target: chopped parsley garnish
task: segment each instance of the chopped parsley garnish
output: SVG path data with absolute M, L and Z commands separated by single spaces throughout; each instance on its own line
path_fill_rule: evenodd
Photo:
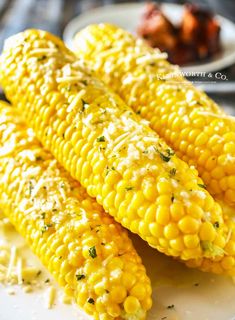
M 161 159 L 165 162 L 169 162 L 171 158 L 171 156 L 172 156 L 176 153 L 171 149 L 169 148 L 165 150 L 165 154 L 159 151 L 157 147 L 154 147 L 154 150 L 158 153 L 159 153 Z M 161 144 L 159 144 L 160 149 L 161 148 Z
M 41 230 L 42 232 L 42 234 L 47 231 L 48 231 L 50 227 L 53 227 L 53 224 L 47 224 L 43 226 Z
M 77 274 L 76 277 L 77 281 L 79 281 L 85 278 L 85 275 L 83 274 Z
M 167 156 L 160 152 L 159 151 L 160 158 L 165 162 L 169 162 L 171 158 L 169 155 Z
M 218 229 L 220 226 L 218 221 L 217 221 L 213 224 L 214 228 Z
M 103 136 L 101 136 L 97 138 L 97 142 L 105 142 L 105 137 Z
M 86 87 L 88 83 L 87 80 L 82 80 L 81 83 L 85 85 Z
M 64 88 L 64 89 L 69 92 L 71 91 L 71 85 L 68 86 Z
M 166 151 L 169 156 L 172 156 L 176 153 L 171 149 L 167 149 Z
M 38 56 L 37 61 L 42 61 L 46 59 L 48 57 L 45 55 L 43 55 L 39 57 Z
M 29 184 L 29 194 L 31 197 L 33 188 L 32 182 L 30 179 Z
M 141 110 L 139 110 L 135 113 L 137 114 L 141 114 Z
M 86 108 L 87 108 L 89 104 L 85 101 L 82 99 L 81 98 L 82 103 L 82 107 L 81 111 L 84 112 Z
M 167 308 L 168 309 L 174 309 L 175 305 L 173 303 L 172 305 L 168 305 Z
M 175 198 L 173 193 L 171 197 L 171 202 L 173 203 Z
M 60 186 L 60 188 L 64 189 L 63 188 L 65 187 L 65 183 L 63 181 Z
M 134 189 L 134 187 L 130 186 L 129 186 L 124 189 L 127 191 L 129 191 Z
M 37 277 L 41 275 L 42 271 L 40 270 L 39 270 L 36 275 Z
M 46 279 L 45 282 L 45 283 L 49 283 L 50 281 L 50 279 Z
M 97 257 L 96 247 L 94 246 L 90 248 L 89 249 L 89 253 L 90 257 L 94 258 L 93 259 Z
M 36 156 L 36 161 L 40 161 L 44 159 L 40 156 Z
M 114 169 L 113 165 L 110 169 L 107 165 L 106 170 L 106 177 L 111 171 L 115 171 L 115 167 Z
M 205 253 L 205 256 L 211 258 L 209 257 L 222 256 L 224 255 L 224 250 L 221 248 L 217 246 L 209 241 L 201 241 L 201 247 Z
M 203 184 L 198 184 L 199 187 L 206 189 L 206 186 Z
M 41 215 L 41 218 L 44 219 L 45 219 L 45 217 L 46 213 L 44 211 Z
M 171 176 L 175 176 L 176 172 L 176 168 L 173 168 L 169 171 L 170 175 Z
M 95 302 L 93 298 L 89 298 L 87 301 L 88 303 L 92 304 L 96 303 Z

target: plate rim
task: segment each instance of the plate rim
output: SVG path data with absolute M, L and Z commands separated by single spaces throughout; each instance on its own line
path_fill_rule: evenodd
M 71 49 L 74 49 L 72 40 L 76 32 L 80 30 L 78 26 L 80 19 L 85 19 L 91 15 L 99 14 L 101 12 L 108 12 L 111 10 L 123 10 L 127 8 L 132 8 L 139 9 L 145 5 L 142 3 L 130 3 L 126 2 L 128 3 L 109 4 L 91 9 L 78 15 L 68 22 L 64 29 L 63 34 L 63 39 L 68 47 Z M 228 55 L 227 55 L 215 61 L 200 63 L 196 65 L 192 65 L 180 66 L 181 70 L 184 72 L 215 72 L 230 66 L 235 63 L 235 50 Z M 221 22 L 221 28 L 223 28 L 223 25 L 229 25 L 233 28 L 235 33 L 235 23 L 228 19 L 220 15 L 215 15 L 217 19 Z M 161 6 L 166 8 L 171 8 L 175 7 L 180 8 L 184 5 L 172 3 L 162 3 Z

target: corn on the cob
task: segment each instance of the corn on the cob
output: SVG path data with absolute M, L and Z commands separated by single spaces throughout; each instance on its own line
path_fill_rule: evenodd
M 233 205 L 235 204 L 235 119 L 227 115 L 205 94 L 197 89 L 181 75 L 180 70 L 166 61 L 166 56 L 158 51 L 148 47 L 144 42 L 125 31 L 117 27 L 107 24 L 89 26 L 76 35 L 74 42 L 75 48 L 79 57 L 84 58 L 97 76 L 107 84 L 122 97 L 124 101 L 143 117 L 150 121 L 151 126 L 176 152 L 178 156 L 189 164 L 195 165 L 208 189 L 211 193 Z
M 84 188 L 71 178 L 68 174 L 47 151 L 43 150 L 31 130 L 27 128 L 20 118 L 16 110 L 0 102 L 0 158 L 1 162 L 0 175 L 0 207 L 22 236 L 23 235 L 34 252 L 41 260 L 64 289 L 67 294 L 73 296 L 78 304 L 89 314 L 93 315 L 96 320 L 121 319 L 145 319 L 146 312 L 151 306 L 151 286 L 143 265 L 128 236 L 127 232 L 108 215 L 103 210 L 94 200 L 88 196 Z
M 28 30 L 8 40 L 1 58 L 1 83 L 9 100 L 19 108 L 45 147 L 50 149 L 59 162 L 85 187 L 90 195 L 95 197 L 116 220 L 133 232 L 138 234 L 152 246 L 165 253 L 185 260 L 204 257 L 221 257 L 226 249 L 227 227 L 224 223 L 220 207 L 204 188 L 202 181 L 197 175 L 197 171 L 181 161 L 157 134 L 113 93 L 108 90 L 100 81 L 90 76 L 89 72 L 79 67 L 75 55 L 66 48 L 62 41 L 46 32 L 34 30 Z

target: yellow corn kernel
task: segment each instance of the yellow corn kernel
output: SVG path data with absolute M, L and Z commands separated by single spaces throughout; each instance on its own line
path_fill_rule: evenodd
M 178 251 L 180 251 L 184 249 L 185 247 L 184 242 L 182 238 L 183 237 L 178 237 L 178 238 L 171 240 L 170 241 L 170 246 L 174 249 Z
M 136 282 L 137 280 L 136 276 L 133 274 L 128 272 L 124 272 L 122 276 L 122 283 L 125 288 L 127 288 L 127 290 L 130 290 Z
M 130 295 L 135 297 L 139 300 L 141 301 L 144 300 L 144 299 L 146 295 L 146 291 L 145 286 L 144 286 L 141 284 L 137 284 L 131 289 L 130 294 Z
M 173 203 L 170 208 L 171 218 L 172 216 L 173 220 L 178 221 L 184 216 L 185 212 L 184 213 L 184 208 L 181 203 Z
M 167 239 L 173 239 L 177 237 L 179 233 L 179 231 L 177 225 L 178 224 L 172 223 L 164 227 L 164 234 Z
M 137 254 L 125 230 L 118 224 L 91 198 L 87 194 L 84 188 L 70 177 L 68 173 L 53 159 L 52 155 L 42 148 L 34 135 L 28 129 L 18 114 L 17 110 L 0 101 L 0 147 L 9 151 L 8 145 L 11 144 L 11 150 L 1 158 L 1 166 L 2 174 L 8 177 L 8 184 L 0 177 L 0 202 L 2 211 L 8 216 L 15 227 L 26 240 L 36 254 L 63 288 L 66 294 L 74 298 L 79 306 L 96 319 L 112 317 L 119 317 L 124 307 L 124 302 L 129 295 L 129 291 L 137 282 L 140 288 L 150 287 L 150 281 L 146 275 L 141 259 Z M 140 295 L 141 300 L 148 309 L 150 305 L 151 293 L 146 291 L 144 296 Z M 105 294 L 108 300 L 114 299 L 115 303 L 106 304 L 102 303 Z M 140 306 L 141 312 L 145 315 L 147 308 Z M 127 272 L 125 270 L 133 270 L 134 274 Z
M 127 292 L 124 286 L 117 286 L 111 290 L 110 293 L 112 301 L 114 301 L 116 303 L 120 303 L 126 298 L 127 294 Z
M 195 219 L 189 216 L 186 216 L 180 220 L 178 224 L 181 231 L 187 234 L 191 234 L 198 232 L 199 228 L 199 224 L 198 220 Z
M 133 110 L 149 121 L 151 126 L 161 137 L 165 139 L 176 152 L 180 158 L 190 164 L 194 164 L 207 185 L 208 190 L 230 204 L 235 204 L 235 183 L 230 187 L 225 185 L 221 186 L 217 182 L 225 175 L 230 176 L 235 174 L 234 157 L 235 157 L 234 118 L 228 115 L 207 96 L 196 88 L 181 75 L 177 75 L 174 85 L 172 85 L 170 75 L 175 72 L 173 67 L 159 51 L 150 47 L 126 31 L 109 24 L 87 26 L 74 37 L 74 47 L 79 58 L 83 58 L 99 78 L 115 90 Z M 154 75 L 160 72 L 165 78 L 164 82 Z M 112 65 L 112 72 L 103 66 L 107 64 Z M 144 78 L 144 85 L 139 85 L 139 79 Z M 166 191 L 167 187 L 162 186 L 158 189 Z M 151 58 L 143 59 L 144 55 Z M 161 58 L 161 64 L 157 63 Z
M 136 313 L 139 308 L 140 308 L 140 304 L 139 300 L 135 297 L 131 296 L 128 296 L 125 301 L 124 304 L 124 308 L 127 313 L 128 314 L 132 314 Z
M 214 226 L 207 222 L 204 222 L 201 227 L 200 231 L 199 235 L 200 233 L 200 239 L 203 241 L 208 241 L 213 242 L 216 236 L 216 232 Z
M 209 216 L 205 210 L 207 199 L 210 195 L 204 188 L 198 189 L 202 181 L 198 177 L 196 170 L 178 158 L 172 149 L 144 122 L 116 95 L 97 79 L 92 78 L 86 69 L 78 65 L 78 61 L 75 55 L 65 47 L 62 41 L 48 33 L 36 30 L 27 30 L 16 37 L 17 41 L 12 41 L 5 48 L 1 58 L 0 83 L 5 90 L 7 96 L 22 113 L 28 123 L 35 131 L 42 144 L 49 148 L 57 159 L 89 192 L 117 221 L 130 230 L 137 233 L 152 246 L 169 255 L 173 255 L 183 259 L 190 258 L 195 254 L 195 258 L 207 256 L 201 248 L 187 249 L 179 251 L 170 247 L 170 240 L 164 234 L 159 238 L 150 233 L 147 226 L 146 215 L 138 207 L 147 208 L 152 206 L 156 208 L 155 216 L 152 222 L 165 227 L 175 222 L 174 226 L 179 228 L 177 238 L 183 238 L 185 234 L 192 234 L 199 235 L 199 230 L 206 217 L 210 223 L 217 221 L 220 214 L 220 228 L 216 231 L 216 235 L 223 234 L 224 239 L 228 236 L 222 216 L 214 201 Z M 67 115 L 63 121 L 57 114 L 57 105 L 52 105 L 51 98 L 46 98 L 51 91 L 56 92 L 60 98 L 60 108 L 66 109 Z M 203 217 L 196 219 L 187 214 L 187 206 L 193 203 L 201 206 Z M 97 256 L 101 253 L 107 255 L 117 254 L 118 250 L 116 245 L 107 244 L 101 247 L 97 245 Z M 151 201 L 144 196 L 144 180 L 148 180 L 150 189 L 155 187 L 157 191 L 157 197 Z M 178 115 L 172 122 L 175 128 L 184 123 L 190 123 L 190 119 L 196 119 L 195 108 L 190 108 L 192 114 L 186 116 L 183 121 L 178 120 Z M 172 95 L 172 88 L 168 87 L 167 107 L 170 111 L 173 105 L 175 114 L 179 114 Z M 188 147 L 190 154 L 194 154 L 199 158 L 203 153 L 199 147 L 192 144 Z M 197 128 L 190 131 L 188 135 L 192 142 L 196 140 L 201 131 Z M 167 135 L 169 139 L 177 140 L 181 138 L 178 130 L 174 133 L 168 128 Z M 61 122 L 66 123 L 66 129 L 70 128 L 71 139 L 62 134 Z M 189 104 L 197 100 L 195 94 L 191 88 L 186 98 Z M 45 123 L 42 116 L 43 110 L 48 108 L 52 109 L 50 118 Z M 37 61 L 38 50 L 48 51 L 46 59 Z M 27 71 L 29 82 L 21 82 L 21 72 L 22 67 Z M 167 116 L 164 105 L 161 100 L 161 116 L 159 121 L 166 120 Z M 83 256 L 85 260 L 89 259 L 89 249 L 86 244 L 83 248 Z M 170 204 L 180 204 L 182 209 L 171 212 Z M 115 183 L 108 177 L 110 170 L 118 173 L 115 177 Z M 213 251 L 213 258 L 217 257 L 222 252 L 218 249 Z M 23 92 L 25 104 L 18 104 Z M 147 98 L 148 94 L 140 94 L 140 101 Z M 191 182 L 191 191 L 184 186 L 187 182 Z M 78 141 L 83 141 L 80 149 L 76 151 Z M 35 87 L 34 93 L 29 90 L 30 84 Z M 165 234 L 171 238 L 171 233 L 168 229 Z M 205 132 L 208 136 L 210 142 L 209 131 L 205 127 Z M 26 55 L 23 49 L 26 45 L 28 50 Z M 187 159 L 188 164 L 193 163 L 193 159 Z M 42 77 L 41 81 L 33 80 L 39 78 L 38 73 Z M 216 155 L 221 148 L 215 147 Z M 40 47 L 38 47 L 37 39 L 40 39 Z M 203 157 L 210 152 L 205 151 Z M 93 184 L 95 179 L 99 184 Z M 85 224 L 80 224 L 82 230 Z M 33 103 L 37 100 L 37 106 Z M 202 156 L 200 162 L 204 161 Z
M 156 220 L 159 224 L 163 225 L 167 225 L 170 219 L 170 216 L 168 207 L 164 206 L 160 207 L 158 207 L 156 214 Z
M 184 243 L 186 247 L 187 248 L 191 249 L 196 248 L 199 244 L 200 241 L 198 236 L 196 235 L 185 235 L 184 238 Z
M 115 318 L 119 317 L 121 313 L 121 309 L 118 304 L 110 304 L 107 308 L 108 313 L 111 317 Z

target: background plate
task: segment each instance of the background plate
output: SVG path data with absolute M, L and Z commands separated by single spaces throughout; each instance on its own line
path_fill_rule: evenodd
M 108 22 L 119 26 L 134 33 L 139 22 L 143 12 L 144 4 L 130 4 L 120 4 L 110 5 L 91 10 L 73 19 L 65 28 L 63 36 L 64 40 L 71 49 L 73 48 L 72 41 L 73 38 L 76 33 L 88 25 L 94 23 Z M 210 72 L 219 70 L 229 66 L 235 62 L 235 24 L 223 17 L 217 16 L 218 19 L 221 25 L 221 34 L 222 52 L 209 61 L 190 65 L 181 68 L 186 71 L 196 72 L 197 71 Z M 181 19 L 183 10 L 183 6 L 175 4 L 162 4 L 163 11 L 173 22 L 178 23 Z

